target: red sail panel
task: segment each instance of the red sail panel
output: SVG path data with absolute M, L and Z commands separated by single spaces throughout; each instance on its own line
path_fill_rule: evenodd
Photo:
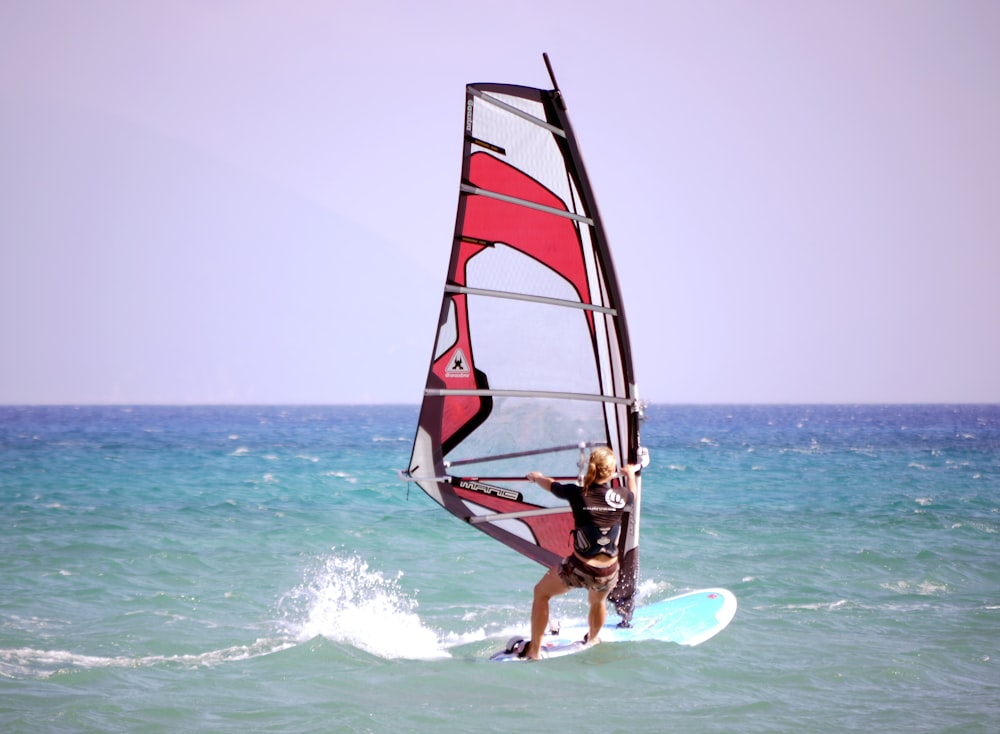
M 573 522 L 571 512 L 523 517 L 510 522 L 522 523 L 530 532 L 535 544 L 547 551 L 552 559 L 564 557 L 572 552 L 572 540 Z M 537 506 L 468 490 L 458 486 L 454 491 L 458 497 L 496 513 L 507 513 L 538 509 Z M 488 531 L 489 525 L 484 527 Z
M 570 282 L 583 303 L 590 303 L 589 290 L 580 240 L 574 221 L 545 212 L 483 196 L 470 196 L 466 202 L 463 233 L 473 237 L 509 244 L 557 272 Z M 566 204 L 546 188 L 523 172 L 486 153 L 480 152 L 470 156 L 469 171 L 470 182 L 480 188 L 529 201 L 563 211 L 568 211 Z

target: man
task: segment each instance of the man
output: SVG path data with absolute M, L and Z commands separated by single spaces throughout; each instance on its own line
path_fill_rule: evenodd
M 604 446 L 591 450 L 584 485 L 558 483 L 538 472 L 530 472 L 526 478 L 558 497 L 569 501 L 574 519 L 573 552 L 545 574 L 535 587 L 531 619 L 531 638 L 523 650 L 523 658 L 538 659 L 542 639 L 548 624 L 550 599 L 576 588 L 587 588 L 590 607 L 588 618 L 589 631 L 586 640 L 589 644 L 596 644 L 607 614 L 606 599 L 617 583 L 619 571 L 619 537 L 621 533 L 622 515 L 639 493 L 634 477 L 639 465 L 629 465 L 622 468 L 628 484 L 626 489 L 611 488 L 610 483 L 616 472 L 616 460 L 613 452 Z

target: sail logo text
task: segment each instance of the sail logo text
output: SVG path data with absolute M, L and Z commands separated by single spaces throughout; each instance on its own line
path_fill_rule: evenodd
M 479 482 L 467 480 L 460 480 L 458 486 L 461 488 L 514 501 L 521 501 L 522 497 L 519 492 L 506 488 L 486 484 Z
M 467 102 L 466 125 L 466 132 L 471 133 L 473 126 L 473 110 L 474 104 L 471 98 Z

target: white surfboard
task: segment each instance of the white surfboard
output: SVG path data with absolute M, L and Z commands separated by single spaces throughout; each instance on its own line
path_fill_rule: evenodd
M 629 641 L 658 640 L 690 646 L 698 645 L 719 633 L 732 621 L 737 609 L 737 598 L 727 589 L 713 588 L 693 591 L 648 605 L 637 607 L 628 628 L 617 627 L 617 621 L 610 621 L 601 629 L 600 643 L 609 643 Z M 577 653 L 589 647 L 583 640 L 589 628 L 582 624 L 561 628 L 558 632 L 546 635 L 541 646 L 542 657 L 552 658 Z M 513 638 L 504 649 L 491 656 L 492 661 L 510 661 L 525 660 L 518 655 L 520 647 L 517 643 L 520 638 Z

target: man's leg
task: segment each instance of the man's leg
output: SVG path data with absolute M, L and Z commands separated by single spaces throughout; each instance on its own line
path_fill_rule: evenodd
M 531 659 L 538 659 L 542 638 L 545 634 L 549 619 L 549 602 L 552 597 L 563 594 L 569 591 L 570 587 L 566 586 L 559 577 L 558 566 L 550 569 L 535 586 L 531 618 L 531 638 L 525 650 L 525 657 Z
M 607 613 L 606 600 L 611 590 L 610 587 L 601 592 L 589 590 L 589 597 L 590 609 L 588 617 L 589 629 L 587 640 L 589 644 L 595 644 L 600 641 L 599 636 L 601 630 L 606 620 Z

